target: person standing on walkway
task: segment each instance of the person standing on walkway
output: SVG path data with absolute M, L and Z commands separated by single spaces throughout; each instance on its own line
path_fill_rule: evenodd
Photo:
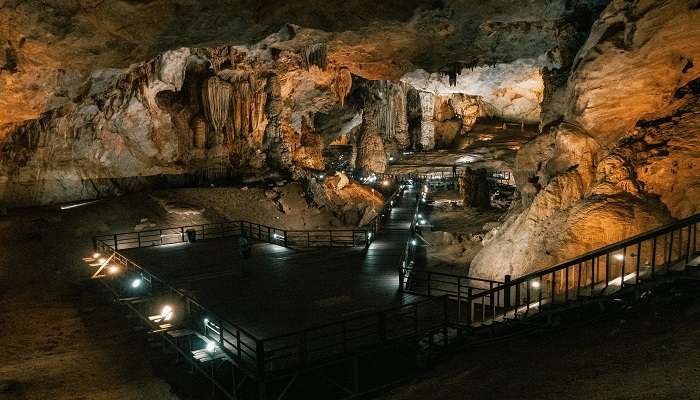
M 241 270 L 242 274 L 246 274 L 245 262 L 251 255 L 252 251 L 252 247 L 249 240 L 245 236 L 241 235 L 239 238 L 239 251 L 241 262 Z

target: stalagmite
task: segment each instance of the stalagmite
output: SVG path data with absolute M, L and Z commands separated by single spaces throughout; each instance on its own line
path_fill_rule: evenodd
M 387 164 L 387 160 L 383 142 L 377 128 L 377 124 L 378 104 L 365 105 L 363 112 L 363 120 L 358 137 L 357 150 L 355 161 L 355 168 L 361 171 L 368 172 L 384 172 Z
M 340 68 L 336 73 L 332 84 L 332 88 L 339 100 L 341 108 L 344 106 L 345 99 L 349 92 L 352 86 L 352 76 L 350 72 L 347 68 Z
M 195 116 L 192 121 L 192 127 L 194 136 L 193 137 L 193 143 L 196 148 L 205 148 L 206 144 L 206 134 L 207 128 L 205 119 L 201 116 Z
M 313 64 L 322 70 L 326 69 L 327 61 L 327 45 L 324 43 L 318 43 L 307 46 L 305 46 L 302 51 L 302 61 L 303 67 L 308 71 Z
M 204 108 L 208 119 L 215 131 L 217 136 L 215 140 L 217 144 L 221 144 L 221 137 L 224 128 L 229 120 L 231 97 L 231 85 L 217 77 L 212 77 L 207 79 L 203 87 L 203 97 Z

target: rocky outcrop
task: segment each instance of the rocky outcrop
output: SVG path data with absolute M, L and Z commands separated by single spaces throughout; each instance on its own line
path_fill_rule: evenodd
M 634 2 L 615 0 L 608 6 L 594 25 L 588 39 L 576 57 L 573 72 L 568 82 L 569 97 L 568 120 L 577 122 L 603 146 L 612 146 L 621 135 L 628 134 L 639 120 L 652 120 L 669 114 L 678 107 L 673 96 L 677 90 L 700 76 L 700 68 L 696 65 L 700 57 L 700 10 L 694 1 L 668 1 Z
M 383 199 L 381 194 L 373 190 L 354 181 L 349 180 L 343 173 L 320 180 L 312 178 L 308 185 L 313 201 L 318 205 L 327 209 L 335 215 L 347 226 L 362 226 L 368 223 L 377 216 L 377 212 L 383 207 Z

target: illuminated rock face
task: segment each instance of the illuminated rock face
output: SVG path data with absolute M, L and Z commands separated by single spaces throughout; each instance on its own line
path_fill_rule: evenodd
M 700 11 L 696 2 L 674 1 L 633 3 L 627 1 L 615 0 L 603 13 L 593 26 L 591 34 L 574 61 L 574 70 L 569 81 L 569 107 L 567 118 L 578 123 L 589 132 L 604 146 L 612 145 L 620 137 L 632 129 L 638 121 L 655 119 L 667 115 L 677 108 L 674 92 L 700 76 L 700 39 Z
M 514 121 L 529 123 L 539 123 L 544 85 L 541 69 L 545 67 L 553 67 L 545 59 L 539 60 L 527 59 L 490 66 L 480 66 L 469 69 L 465 68 L 456 76 L 456 85 L 450 85 L 448 76 L 437 73 L 430 74 L 422 70 L 418 70 L 405 74 L 400 80 L 414 87 L 419 91 L 441 96 L 453 94 L 466 94 L 479 97 L 487 105 L 486 109 L 489 116 L 495 116 Z
M 700 10 L 695 3 L 682 1 L 634 3 L 614 0 L 602 14 L 575 60 L 567 86 L 565 119 L 575 124 L 565 124 L 523 146 L 517 155 L 515 176 L 523 199 L 505 224 L 490 233 L 484 243 L 485 247 L 475 258 L 471 266 L 472 274 L 497 278 L 507 273 L 518 276 L 576 256 L 585 252 L 658 226 L 675 218 L 681 218 L 700 212 L 700 174 L 697 169 L 700 151 L 698 135 L 700 131 L 700 71 L 692 62 L 700 57 Z

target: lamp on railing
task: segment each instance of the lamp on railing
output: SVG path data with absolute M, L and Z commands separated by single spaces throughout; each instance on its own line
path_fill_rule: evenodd
M 623 261 L 625 257 L 624 256 L 623 254 L 618 253 L 613 256 L 616 260 Z
M 143 280 L 139 277 L 134 279 L 133 279 L 130 284 L 131 288 L 136 289 L 140 288 L 142 286 L 143 282 Z
M 541 286 L 540 282 L 538 281 L 531 281 L 530 286 L 534 289 L 539 289 Z

